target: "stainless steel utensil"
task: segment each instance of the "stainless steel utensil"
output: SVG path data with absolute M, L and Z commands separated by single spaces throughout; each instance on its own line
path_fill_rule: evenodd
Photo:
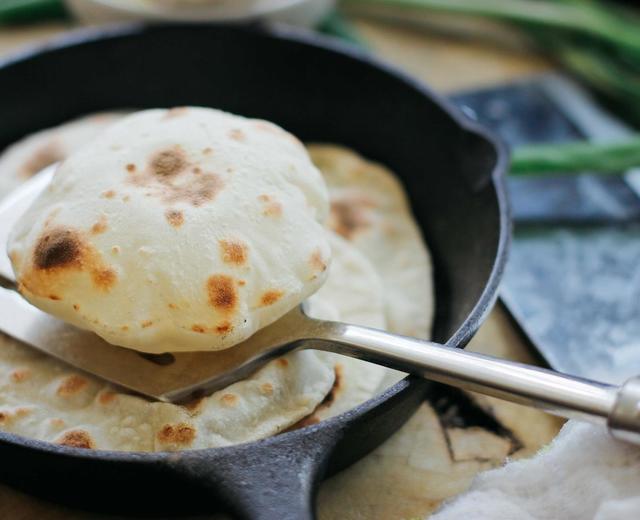
M 554 414 L 606 424 L 614 437 L 640 444 L 640 377 L 632 378 L 619 387 L 568 376 L 551 371 L 420 340 L 344 323 L 317 320 L 305 315 L 304 306 L 297 307 L 273 324 L 259 331 L 243 343 L 227 350 L 214 352 L 182 353 L 149 356 L 111 345 L 92 333 L 78 329 L 52 317 L 30 305 L 12 289 L 0 288 L 0 330 L 29 345 L 103 379 L 157 400 L 178 402 L 196 393 L 209 392 L 242 378 L 274 358 L 293 351 L 308 348 L 323 350 L 358 358 L 439 382 L 540 408 Z M 12 226 L 50 180 L 55 170 L 55 166 L 46 169 L 18 189 L 0 205 L 0 243 L 5 243 Z M 0 254 L 0 276 L 14 282 L 9 261 Z

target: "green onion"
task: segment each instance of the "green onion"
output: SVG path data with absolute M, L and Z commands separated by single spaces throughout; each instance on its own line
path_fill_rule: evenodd
M 337 10 L 334 9 L 323 19 L 317 27 L 318 30 L 326 34 L 340 38 L 344 40 L 362 47 L 368 47 L 365 41 L 360 35 L 353 25 Z
M 490 18 L 509 23 L 522 30 L 536 44 L 574 75 L 594 88 L 620 108 L 623 116 L 640 124 L 640 13 L 636 10 L 599 0 L 344 0 L 343 5 L 363 7 L 367 6 L 411 9 L 411 13 L 421 11 L 447 13 Z M 601 144 L 589 142 L 528 146 L 513 150 L 512 175 L 538 175 L 575 173 L 583 171 L 618 173 L 640 165 L 640 135 L 624 142 Z
M 344 5 L 398 8 L 408 8 L 426 13 L 434 11 L 493 18 L 500 21 L 509 22 L 519 28 L 572 73 L 618 103 L 625 106 L 625 116 L 640 123 L 640 15 L 638 11 L 594 0 L 361 0 L 343 0 Z
M 567 174 L 591 171 L 602 173 L 619 173 L 635 167 L 640 167 L 640 137 L 635 137 L 627 141 L 607 143 L 579 142 L 573 142 L 560 144 L 523 146 L 513 150 L 510 174 L 524 176 L 552 174 Z
M 504 21 L 530 25 L 540 28 L 552 28 L 579 32 L 601 40 L 626 50 L 640 59 L 640 31 L 635 19 L 628 21 L 616 12 L 595 2 L 563 2 L 542 0 L 374 0 L 342 0 L 345 5 L 374 4 L 392 7 L 414 8 L 474 16 L 488 17 Z
M 0 24 L 24 23 L 55 18 L 63 18 L 68 16 L 62 0 L 0 0 Z

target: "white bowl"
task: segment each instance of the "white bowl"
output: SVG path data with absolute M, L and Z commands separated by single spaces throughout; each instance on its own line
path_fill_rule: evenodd
M 335 3 L 335 0 L 64 0 L 69 8 L 80 21 L 91 24 L 106 22 L 129 20 L 168 21 L 226 21 L 258 18 L 304 26 L 311 26 L 317 23 Z

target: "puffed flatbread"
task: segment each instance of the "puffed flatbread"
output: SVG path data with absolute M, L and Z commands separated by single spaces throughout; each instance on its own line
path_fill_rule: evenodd
M 300 141 L 276 125 L 207 108 L 185 107 L 171 110 L 157 109 L 134 113 L 108 127 L 102 134 L 61 162 L 50 184 L 16 226 L 7 246 L 21 294 L 37 307 L 76 326 L 93 331 L 110 343 L 150 353 L 225 349 L 235 345 L 271 323 L 319 289 L 324 281 L 331 254 L 323 223 L 328 212 L 328 194 L 322 178 Z

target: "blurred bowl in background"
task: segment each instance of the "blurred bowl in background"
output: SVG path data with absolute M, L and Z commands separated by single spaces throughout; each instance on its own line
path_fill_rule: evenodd
M 238 21 L 252 19 L 263 19 L 308 27 L 317 24 L 335 4 L 335 0 L 65 0 L 68 7 L 81 22 L 89 24 L 129 20 L 197 22 L 210 21 Z

